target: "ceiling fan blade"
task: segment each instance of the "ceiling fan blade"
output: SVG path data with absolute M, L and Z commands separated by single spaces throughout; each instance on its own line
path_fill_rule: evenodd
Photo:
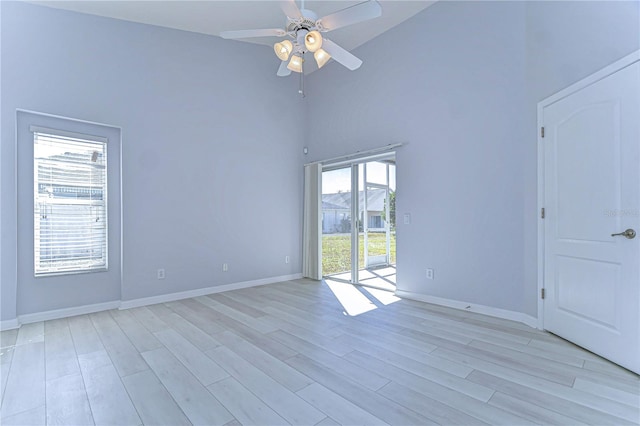
M 291 74 L 292 71 L 291 70 L 287 68 L 288 62 L 286 61 L 282 61 L 277 72 L 277 76 L 281 77 L 285 77 Z
M 295 0 L 281 0 L 280 2 L 281 8 L 287 17 L 294 19 L 302 19 L 302 14 L 295 2 Z
M 227 39 L 241 39 L 245 38 L 266 37 L 272 36 L 277 37 L 285 36 L 286 32 L 282 29 L 254 29 L 252 30 L 244 30 L 224 31 L 220 33 L 220 37 Z
M 326 31 L 330 31 L 339 28 L 378 17 L 382 15 L 382 9 L 379 3 L 375 0 L 369 0 L 318 19 L 318 26 L 322 28 Z
M 358 68 L 362 65 L 362 60 L 361 60 L 343 48 L 329 40 L 325 38 L 323 42 L 322 47 L 333 59 L 347 68 L 352 71 Z

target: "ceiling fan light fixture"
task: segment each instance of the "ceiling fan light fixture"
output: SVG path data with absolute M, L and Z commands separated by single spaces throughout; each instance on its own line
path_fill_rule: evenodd
M 305 0 L 280 0 L 281 7 L 287 17 L 284 28 L 276 28 L 224 31 L 219 34 L 222 38 L 241 40 L 252 38 L 269 37 L 279 37 L 281 41 L 274 40 L 273 49 L 280 61 L 276 75 L 282 77 L 288 76 L 293 72 L 298 72 L 300 83 L 300 93 L 304 96 L 304 68 L 305 54 L 312 53 L 318 68 L 323 68 L 330 59 L 352 71 L 356 70 L 362 65 L 362 61 L 347 50 L 325 37 L 325 33 L 351 25 L 370 20 L 381 16 L 382 10 L 378 0 L 360 0 L 362 3 L 347 7 L 320 18 L 312 11 L 304 8 Z M 296 5 L 297 1 L 301 2 L 301 9 Z
M 303 58 L 297 55 L 293 55 L 287 67 L 289 69 L 292 71 L 300 73 L 302 72 L 302 65 L 304 61 Z
M 306 34 L 305 39 L 305 47 L 311 52 L 315 52 L 321 48 L 323 41 L 322 36 L 319 31 L 315 30 Z
M 283 40 L 282 42 L 278 42 L 274 44 L 274 49 L 275 53 L 280 60 L 285 61 L 288 59 L 293 49 L 293 44 L 288 40 Z
M 314 59 L 315 59 L 318 66 L 318 68 L 322 68 L 331 58 L 331 55 L 330 55 L 324 50 L 320 48 L 314 54 Z

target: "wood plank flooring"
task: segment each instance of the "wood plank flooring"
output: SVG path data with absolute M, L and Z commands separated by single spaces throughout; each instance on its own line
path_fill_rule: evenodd
M 529 328 L 522 324 L 394 297 L 392 293 L 344 284 L 297 280 L 128 310 L 106 312 L 26 325 L 0 334 L 0 424 L 55 425 L 183 425 L 196 424 L 243 425 L 504 424 L 574 424 L 613 425 L 640 424 L 640 377 L 551 334 Z M 351 317 L 347 312 L 365 312 Z

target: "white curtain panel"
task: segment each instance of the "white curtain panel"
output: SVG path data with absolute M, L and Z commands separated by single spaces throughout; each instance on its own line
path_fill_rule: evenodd
M 321 180 L 322 166 L 318 163 L 305 165 L 304 182 L 304 206 L 303 229 L 303 259 L 302 272 L 304 277 L 320 280 L 322 278 L 321 255 L 321 225 L 320 214 L 321 206 Z

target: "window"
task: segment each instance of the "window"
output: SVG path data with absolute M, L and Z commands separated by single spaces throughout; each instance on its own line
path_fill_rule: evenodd
M 368 223 L 369 228 L 373 228 L 380 229 L 384 227 L 383 225 L 382 216 L 380 215 L 371 215 L 373 216 L 369 216 L 369 225 Z
M 87 272 L 107 269 L 108 263 L 107 214 L 107 140 L 98 137 L 70 134 L 53 130 L 32 127 L 34 138 L 34 244 L 35 276 L 41 276 L 65 273 Z

